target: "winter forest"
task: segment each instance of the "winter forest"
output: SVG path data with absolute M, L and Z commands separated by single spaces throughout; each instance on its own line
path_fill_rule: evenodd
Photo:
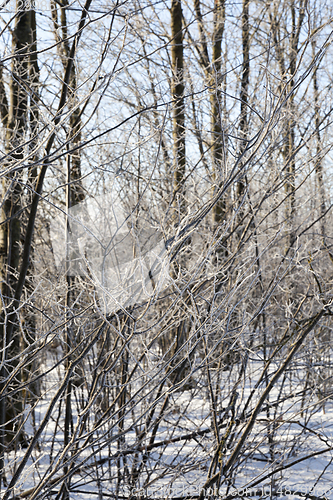
M 0 496 L 2 500 L 178 499 L 293 499 L 328 500 L 333 498 L 333 181 L 333 4 L 326 0 L 18 0 L 3 0 L 0 9 L 0 178 Z

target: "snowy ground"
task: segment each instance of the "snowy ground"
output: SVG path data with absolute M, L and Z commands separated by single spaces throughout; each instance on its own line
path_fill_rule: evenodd
M 149 405 L 146 399 L 140 400 L 140 377 L 131 385 L 131 392 L 139 395 L 129 403 L 124 420 L 124 434 L 121 441 L 119 437 L 119 423 L 112 419 L 105 421 L 89 440 L 84 434 L 74 443 L 70 450 L 76 472 L 71 476 L 70 499 L 107 498 L 129 498 L 133 496 L 147 498 L 163 498 L 198 497 L 206 481 L 208 471 L 216 450 L 210 406 L 208 386 L 203 375 L 191 376 L 192 383 L 176 391 L 167 386 L 156 408 L 161 409 L 165 395 L 169 394 L 169 404 L 155 436 L 154 444 L 134 486 L 124 479 L 134 465 L 134 457 L 140 462 L 144 455 L 144 447 L 150 443 L 151 433 L 139 445 L 140 453 L 134 455 L 138 445 L 138 429 L 142 429 L 142 411 L 147 418 Z M 290 382 L 291 368 L 283 381 L 273 389 L 257 418 L 256 423 L 245 443 L 230 480 L 224 483 L 222 476 L 220 492 L 213 488 L 207 489 L 206 494 L 230 498 L 262 497 L 333 498 L 333 402 L 331 398 L 319 404 L 316 393 L 312 398 L 307 394 L 305 407 L 301 383 Z M 38 445 L 34 449 L 13 492 L 19 498 L 23 491 L 26 498 L 57 498 L 62 481 L 57 481 L 63 474 L 63 448 L 64 404 L 56 404 Z M 65 373 L 61 364 L 48 374 L 43 393 L 35 408 L 35 422 L 27 412 L 26 432 L 31 438 L 39 427 Z M 234 418 L 238 418 L 262 371 L 262 365 L 259 355 L 247 368 L 246 375 L 239 380 L 237 388 L 239 395 Z M 230 397 L 232 378 L 226 370 L 223 390 L 228 397 L 218 410 L 220 441 L 224 436 L 232 415 L 225 411 Z M 19 449 L 6 454 L 6 475 L 9 482 L 27 451 Z M 262 384 L 254 395 L 246 412 L 247 418 L 232 427 L 233 443 L 237 442 L 262 389 Z M 48 353 L 43 370 L 51 369 L 61 357 L 61 349 Z M 74 393 L 78 408 L 83 404 L 87 391 L 78 389 Z M 234 448 L 234 444 L 219 456 L 219 466 L 226 463 Z M 90 424 L 98 418 L 91 407 Z M 74 428 L 79 419 L 77 413 L 72 415 Z M 44 484 L 39 493 L 32 491 L 40 484 Z M 299 373 L 299 381 L 305 378 Z

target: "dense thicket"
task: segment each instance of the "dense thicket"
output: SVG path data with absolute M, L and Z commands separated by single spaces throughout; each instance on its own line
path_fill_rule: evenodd
M 328 424 L 332 410 L 331 315 L 333 265 L 331 200 L 332 96 L 332 5 L 324 0 L 292 0 L 227 2 L 223 0 L 199 0 L 86 2 L 9 0 L 1 6 L 0 116 L 1 120 L 0 329 L 0 486 L 2 498 L 57 499 L 98 498 L 201 498 L 222 495 L 228 499 L 244 496 L 244 487 L 253 495 L 282 496 L 303 491 L 315 500 L 331 490 L 332 433 Z

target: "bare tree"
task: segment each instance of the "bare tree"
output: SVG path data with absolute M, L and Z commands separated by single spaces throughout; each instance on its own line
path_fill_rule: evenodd
M 50 2 L 48 10 L 15 8 L 13 19 L 7 13 L 3 19 L 0 112 L 3 127 L 2 216 L 1 220 L 3 289 L 1 388 L 2 498 L 61 499 L 110 496 L 120 498 L 236 498 L 251 497 L 299 495 L 304 485 L 311 500 L 323 498 L 316 488 L 331 488 L 331 431 L 325 424 L 331 413 L 331 206 L 326 172 L 329 159 L 332 104 L 330 85 L 331 32 L 322 3 L 243 1 L 241 5 L 216 1 L 185 3 L 117 2 L 110 6 L 87 0 L 86 4 Z M 19 42 L 15 34 L 22 20 L 30 23 L 28 42 Z M 320 456 L 323 460 L 321 470 L 307 466 Z M 11 402 L 17 404 L 13 418 L 9 414 Z M 13 41 L 13 50 L 6 49 L 7 40 Z M 26 326 L 30 313 L 35 325 Z M 314 200 L 316 182 L 320 193 Z
M 172 82 L 173 114 L 174 171 L 174 192 L 176 207 L 179 202 L 182 207 L 184 204 L 182 191 L 184 190 L 184 183 L 186 159 L 185 148 L 185 112 L 184 93 L 185 89 L 184 78 L 184 60 L 182 16 L 182 7 L 181 0 L 173 0 L 171 7 L 171 46 L 172 68 L 173 75 Z
M 2 348 L 1 384 L 15 371 L 24 342 L 20 332 L 19 322 L 15 312 L 18 304 L 13 301 L 17 286 L 17 276 L 20 266 L 20 246 L 25 230 L 22 226 L 22 210 L 24 210 L 24 201 L 23 175 L 20 167 L 25 157 L 25 144 L 29 144 L 28 125 L 31 119 L 31 139 L 32 151 L 36 133 L 36 116 L 29 116 L 29 99 L 28 90 L 31 86 L 33 93 L 31 100 L 36 102 L 38 89 L 36 85 L 38 78 L 38 71 L 30 54 L 34 46 L 34 11 L 26 8 L 25 2 L 18 1 L 16 6 L 17 12 L 12 40 L 12 59 L 9 77 L 9 98 L 7 99 L 4 81 L 4 75 L 2 70 L 2 111 L 1 115 L 3 127 L 5 132 L 5 154 L 3 158 L 5 174 L 2 178 L 2 193 L 0 239 L 1 304 L 0 336 Z M 5 445 L 13 446 L 16 440 L 23 441 L 24 437 L 22 432 L 16 433 L 15 428 L 20 429 L 22 423 L 23 401 L 23 394 L 19 392 L 10 397 L 5 398 L 0 401 L 0 451 L 2 456 Z M 16 372 L 14 379 L 17 386 L 21 383 L 21 372 Z M 34 170 L 28 172 L 28 181 L 31 187 L 34 175 Z

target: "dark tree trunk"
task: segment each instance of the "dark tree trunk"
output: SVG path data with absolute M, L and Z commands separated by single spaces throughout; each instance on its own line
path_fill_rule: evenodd
M 1 348 L 3 348 L 2 359 L 3 365 L 0 376 L 0 391 L 3 387 L 3 381 L 8 375 L 13 374 L 18 362 L 21 345 L 19 328 L 10 324 L 17 319 L 13 312 L 13 300 L 20 260 L 20 243 L 22 232 L 22 219 L 21 212 L 23 191 L 19 166 L 25 155 L 24 144 L 27 134 L 29 98 L 29 83 L 30 53 L 33 39 L 31 26 L 33 15 L 22 0 L 18 0 L 16 7 L 17 11 L 12 39 L 13 55 L 10 81 L 9 86 L 9 103 L 6 98 L 4 82 L 1 78 L 1 100 L 0 104 L 2 124 L 6 128 L 5 149 L 7 155 L 4 166 L 8 173 L 2 180 L 2 190 L 4 198 L 1 213 L 0 240 L 0 264 L 1 292 L 3 299 L 1 304 L 0 329 Z M 23 400 L 21 392 L 12 391 L 12 397 L 3 397 L 0 402 L 0 453 L 9 444 L 24 439 L 23 432 L 16 432 L 23 409 Z M 17 372 L 13 380 L 14 388 L 20 381 L 21 373 Z
M 184 80 L 184 56 L 182 22 L 182 9 L 181 0 L 172 0 L 171 9 L 171 35 L 172 39 L 171 43 L 172 71 L 173 76 L 172 85 L 173 113 L 173 133 L 174 155 L 174 194 L 175 206 L 184 207 L 184 185 L 186 158 L 185 149 L 185 112 L 184 91 L 185 87 Z
M 241 82 L 240 99 L 241 103 L 239 129 L 240 131 L 240 147 L 239 152 L 240 158 L 244 153 L 246 148 L 246 144 L 248 133 L 248 101 L 250 66 L 250 46 L 249 23 L 249 0 L 243 0 L 242 23 L 242 47 L 243 57 Z M 241 173 L 241 178 L 237 184 L 237 195 L 238 203 L 242 205 L 242 199 L 244 195 L 246 187 L 246 174 L 243 170 Z M 244 217 L 244 210 L 240 207 L 238 214 L 240 222 Z M 244 169 L 242 159 L 240 162 L 240 170 Z

